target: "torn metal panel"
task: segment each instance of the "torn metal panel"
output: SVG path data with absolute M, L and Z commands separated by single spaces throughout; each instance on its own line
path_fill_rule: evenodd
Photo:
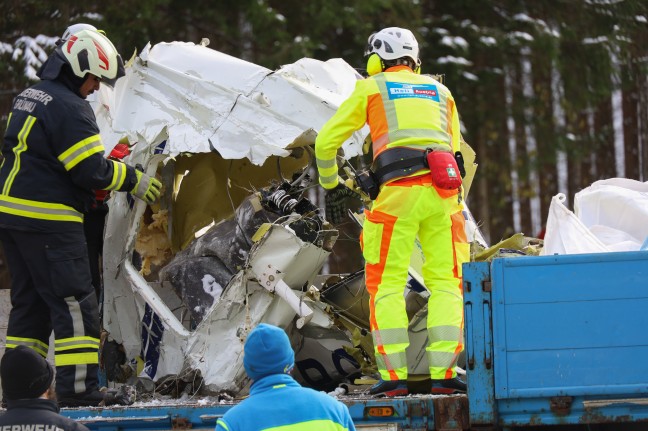
M 234 275 L 240 271 L 246 264 L 252 243 L 252 236 L 265 224 L 274 222 L 279 216 L 271 212 L 262 209 L 257 196 L 253 195 L 245 199 L 238 207 L 234 217 L 208 227 L 201 236 L 193 241 L 185 248 L 179 252 L 159 270 L 157 276 L 160 282 L 168 282 L 186 307 L 194 324 L 201 322 L 205 314 L 218 299 Z
M 317 230 L 315 237 L 301 228 L 307 216 L 291 213 L 273 222 L 272 217 L 255 217 L 265 209 L 254 211 L 253 196 L 238 207 L 237 215 L 248 213 L 254 229 L 265 233 L 251 246 L 243 268 L 235 272 L 232 278 L 218 287 L 223 292 L 217 298 L 207 286 L 214 288 L 215 282 L 206 283 L 208 277 L 218 280 L 218 268 L 227 275 L 230 271 L 217 255 L 225 250 L 219 247 L 219 241 L 208 241 L 218 237 L 219 228 L 228 226 L 227 222 L 217 224 L 202 237 L 176 256 L 158 272 L 161 281 L 149 284 L 142 278 L 131 259 L 118 264 L 123 274 L 117 274 L 118 281 L 106 293 L 109 304 L 119 304 L 119 308 L 107 308 L 108 317 L 105 323 L 113 338 L 123 343 L 129 358 L 134 358 L 143 365 L 137 370 L 138 377 L 156 380 L 172 375 L 179 376 L 190 370 L 200 370 L 206 391 L 239 393 L 245 386 L 246 380 L 241 363 L 242 343 L 248 331 L 262 321 L 275 324 L 290 330 L 295 317 L 309 317 L 303 323 L 312 324 L 320 334 L 333 331 L 331 319 L 322 308 L 309 304 L 301 287 L 310 285 L 324 263 L 337 236 L 336 230 Z M 264 280 L 262 274 L 270 267 L 273 276 L 280 280 L 282 291 L 275 284 L 269 287 L 261 284 Z M 140 347 L 128 351 L 130 341 L 137 340 L 141 328 Z M 171 307 L 180 307 L 187 311 L 188 320 L 178 315 Z M 239 216 L 237 226 L 241 228 L 240 236 L 245 236 L 245 220 Z M 124 288 L 126 284 L 133 289 L 132 303 L 125 301 L 129 296 Z M 169 286 L 178 295 L 174 302 Z M 309 238 L 311 242 L 302 240 L 299 235 Z M 118 315 L 119 319 L 113 322 L 110 318 Z M 274 193 L 268 193 L 265 198 L 271 198 Z M 215 266 L 216 259 L 223 264 Z M 267 229 L 259 229 L 267 223 Z
M 246 333 L 261 322 L 268 322 L 284 328 L 289 328 L 296 314 L 293 309 L 281 295 L 273 295 L 260 284 L 259 275 L 270 263 L 285 284 L 294 290 L 288 289 L 295 297 L 305 295 L 298 289 L 319 271 L 328 253 L 315 245 L 302 241 L 289 231 L 290 220 L 283 225 L 273 224 L 260 241 L 255 244 L 250 252 L 249 268 L 238 273 L 236 278 L 228 285 L 220 300 L 216 302 L 205 318 L 189 338 L 187 348 L 188 366 L 200 370 L 207 389 L 214 391 L 231 391 L 235 393 L 243 389 L 245 377 L 241 359 L 243 343 Z
M 288 156 L 286 147 L 305 131 L 311 129 L 318 130 L 351 92 L 360 75 L 343 60 L 335 59 L 326 62 L 310 59 L 304 59 L 274 71 L 193 43 L 171 42 L 147 46 L 128 69 L 125 77 L 116 82 L 111 123 L 104 121 L 100 125 L 103 133 L 116 141 L 124 135 L 132 142 L 143 141 L 148 143 L 135 149 L 145 151 L 145 147 L 158 141 L 163 134 L 168 135 L 168 142 L 162 152 L 172 157 L 182 153 L 205 153 L 216 151 L 226 159 L 247 159 L 259 166 L 271 155 Z M 344 145 L 345 153 L 350 157 L 361 153 L 362 141 L 368 130 L 360 130 Z

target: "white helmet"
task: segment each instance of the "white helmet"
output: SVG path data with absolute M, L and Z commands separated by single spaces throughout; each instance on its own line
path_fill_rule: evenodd
M 396 27 L 389 27 L 372 34 L 369 38 L 367 47 L 365 51 L 365 56 L 374 53 L 384 60 L 393 60 L 405 57 L 410 57 L 416 64 L 419 60 L 419 48 L 417 40 L 410 30 Z
M 61 42 L 67 41 L 70 37 L 70 36 L 83 30 L 89 30 L 97 32 L 98 31 L 96 27 L 90 24 L 84 23 L 77 23 L 71 25 L 66 29 L 61 38 Z
M 96 31 L 88 30 L 82 30 L 73 34 L 59 47 L 75 75 L 81 78 L 85 77 L 88 72 L 100 78 L 108 80 L 112 80 L 124 75 L 124 71 L 123 62 L 112 42 L 104 35 Z

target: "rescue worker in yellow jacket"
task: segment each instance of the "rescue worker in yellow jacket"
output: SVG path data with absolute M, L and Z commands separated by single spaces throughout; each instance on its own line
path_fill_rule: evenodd
M 14 100 L 7 124 L 2 151 L 4 159 L 0 169 L 0 238 L 5 250 L 11 275 L 11 309 L 7 332 L 6 349 L 26 346 L 46 357 L 48 351 L 50 332 L 54 331 L 56 378 L 56 390 L 61 406 L 97 405 L 107 401 L 106 394 L 98 390 L 99 317 L 97 299 L 92 286 L 83 227 L 83 215 L 94 202 L 94 189 L 129 192 L 150 204 L 159 197 L 161 184 L 158 180 L 124 163 L 106 159 L 94 113 L 85 98 L 98 89 L 102 80 L 112 80 L 124 75 L 123 63 L 113 44 L 101 32 L 82 30 L 72 35 L 55 49 L 39 72 L 41 81 L 20 93 Z M 132 398 L 116 399 L 111 402 L 132 403 Z
M 408 394 L 406 349 L 409 344 L 404 293 L 411 255 L 418 235 L 425 260 L 422 271 L 426 287 L 429 291 L 427 327 L 429 343 L 426 348 L 433 393 L 442 394 L 465 392 L 466 384 L 457 377 L 455 367 L 463 346 L 463 301 L 460 266 L 466 259 L 465 239 L 459 192 L 463 167 L 456 164 L 455 156 L 460 147 L 460 126 L 458 112 L 452 95 L 446 87 L 432 77 L 420 74 L 419 46 L 412 32 L 406 29 L 391 27 L 370 35 L 366 52 L 368 78 L 357 82 L 354 91 L 319 132 L 315 147 L 320 183 L 326 190 L 327 217 L 338 223 L 344 207 L 343 200 L 352 193 L 340 180 L 336 163 L 336 152 L 353 132 L 369 124 L 374 159 L 371 171 L 377 194 L 370 210 L 366 210 L 361 241 L 365 262 L 366 284 L 370 299 L 370 323 L 380 379 L 370 390 L 370 394 L 392 396 Z M 453 242 L 465 242 L 459 247 L 453 246 Z

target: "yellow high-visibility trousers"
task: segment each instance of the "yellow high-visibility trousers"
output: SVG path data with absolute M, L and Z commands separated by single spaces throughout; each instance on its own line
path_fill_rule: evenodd
M 463 230 L 463 216 L 458 208 L 456 194 L 443 198 L 431 183 L 429 174 L 416 177 L 394 181 L 383 186 L 370 211 L 366 211 L 361 242 L 366 263 L 366 284 L 370 299 L 370 327 L 374 342 L 376 361 L 381 377 L 385 380 L 401 380 L 407 378 L 406 348 L 410 345 L 407 332 L 408 324 L 404 295 L 410 258 L 417 234 L 425 257 L 422 273 L 426 286 L 430 292 L 427 323 L 429 342 L 426 348 L 431 378 L 438 380 L 456 377 L 455 367 L 459 353 L 463 350 L 463 298 L 461 284 L 461 264 L 465 259 L 466 242 Z

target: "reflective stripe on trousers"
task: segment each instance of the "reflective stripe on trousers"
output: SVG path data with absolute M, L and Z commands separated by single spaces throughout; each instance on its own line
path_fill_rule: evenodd
M 6 349 L 17 348 L 15 347 L 22 346 L 29 347 L 44 357 L 47 357 L 49 346 L 48 344 L 41 341 L 41 340 L 30 338 L 7 336 L 6 343 Z
M 464 348 L 463 332 L 464 324 L 462 312 L 460 326 L 435 326 L 430 321 L 430 315 L 428 311 L 428 339 L 437 342 L 434 348 L 431 343 L 427 349 L 428 362 L 430 366 L 430 372 L 432 376 L 444 376 L 432 378 L 452 378 L 456 375 L 454 368 L 460 354 Z M 457 288 L 454 292 L 460 294 L 460 300 L 463 307 L 462 264 L 470 261 L 470 245 L 467 240 L 465 229 L 465 218 L 461 211 L 463 205 L 457 204 L 456 200 L 452 203 L 455 207 L 451 216 L 451 226 L 453 249 L 453 275 L 457 282 Z M 442 309 L 439 304 L 435 304 L 436 309 Z
M 362 234 L 363 255 L 366 261 L 366 283 L 370 298 L 370 321 L 377 363 L 382 378 L 388 380 L 403 379 L 407 377 L 406 349 L 409 344 L 407 333 L 408 322 L 403 294 L 411 255 L 417 234 L 425 257 L 422 273 L 430 294 L 428 305 L 428 333 L 431 339 L 427 348 L 431 377 L 435 379 L 442 379 L 456 376 L 454 368 L 458 354 L 462 348 L 463 303 L 460 280 L 456 275 L 456 262 L 453 244 L 451 213 L 455 210 L 457 197 L 441 198 L 433 185 L 415 180 L 407 183 L 401 181 L 387 184 L 382 189 L 371 210 L 367 211 Z

